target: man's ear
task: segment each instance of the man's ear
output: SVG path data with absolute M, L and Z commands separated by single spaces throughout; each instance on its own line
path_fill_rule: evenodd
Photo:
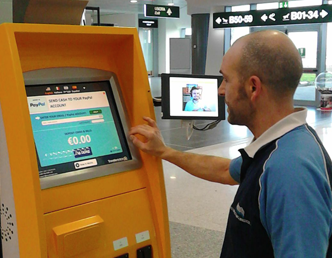
M 249 95 L 252 101 L 256 101 L 258 97 L 262 94 L 262 83 L 259 77 L 257 76 L 251 76 L 249 79 Z

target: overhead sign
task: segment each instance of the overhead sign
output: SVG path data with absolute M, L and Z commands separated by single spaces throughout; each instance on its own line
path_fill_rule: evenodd
M 235 12 L 213 13 L 213 28 L 226 28 L 233 27 L 256 26 L 281 25 L 297 24 L 314 23 L 324 23 L 332 21 L 332 5 L 320 5 L 322 6 L 317 6 L 294 8 L 286 8 L 270 10 L 255 11 L 239 12 Z
M 139 19 L 139 27 L 144 28 L 158 28 L 158 20 L 146 19 Z
M 173 18 L 179 18 L 180 16 L 180 8 L 177 6 L 171 6 L 157 5 L 145 4 L 144 7 L 144 16 L 147 17 L 154 17 Z
M 289 6 L 288 1 L 280 1 L 279 4 L 279 8 L 288 8 Z

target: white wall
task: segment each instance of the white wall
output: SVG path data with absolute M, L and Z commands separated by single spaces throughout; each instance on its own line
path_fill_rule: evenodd
M 206 64 L 206 69 L 205 74 L 210 75 L 220 75 L 219 71 L 223 55 L 224 49 L 224 29 L 214 29 L 213 26 L 213 13 L 219 12 L 223 12 L 224 11 L 224 7 L 219 7 L 215 8 L 212 8 L 210 12 L 209 34 L 208 39 L 207 57 Z
M 180 38 L 181 30 L 183 28 L 191 28 L 191 16 L 187 14 L 187 8 L 185 7 L 180 9 L 180 19 L 168 18 L 160 18 L 158 24 L 159 54 L 159 74 L 164 73 L 169 73 L 170 69 L 170 61 L 169 46 L 170 38 Z
M 11 23 L 13 22 L 12 9 L 12 1 L 10 0 L 0 0 L 0 24 L 3 23 L 8 22 L 6 23 Z
M 164 73 L 170 73 L 170 63 L 169 44 L 170 38 L 180 38 L 180 33 L 182 28 L 191 28 L 191 16 L 187 14 L 187 7 L 180 9 L 180 19 L 159 19 L 158 38 L 159 36 L 159 74 Z M 207 56 L 206 63 L 206 74 L 211 75 L 219 75 L 219 72 L 224 50 L 224 29 L 213 29 L 213 13 L 218 12 L 224 12 L 224 6 L 218 6 L 210 10 L 210 24 L 208 40 Z
M 100 21 L 102 23 L 108 23 L 116 25 L 114 26 L 125 27 L 134 27 L 138 28 L 138 14 L 101 14 Z M 97 23 L 97 18 L 94 18 L 94 23 Z

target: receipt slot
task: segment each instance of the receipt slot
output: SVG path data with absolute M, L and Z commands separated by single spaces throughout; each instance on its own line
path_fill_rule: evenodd
M 130 28 L 120 28 L 17 24 L 1 24 L 0 29 L 0 153 L 1 225 L 3 257 L 7 258 L 114 257 L 137 257 L 148 245 L 152 258 L 171 258 L 167 208 L 161 160 L 138 151 L 128 140 L 128 131 L 131 126 L 142 123 L 142 116 L 154 117 L 153 105 L 143 57 L 136 29 Z

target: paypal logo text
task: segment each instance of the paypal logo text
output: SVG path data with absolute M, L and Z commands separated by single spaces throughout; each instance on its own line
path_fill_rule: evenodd
M 39 102 L 37 103 L 30 103 L 30 107 L 42 107 L 46 105 L 46 103 L 44 102 Z

